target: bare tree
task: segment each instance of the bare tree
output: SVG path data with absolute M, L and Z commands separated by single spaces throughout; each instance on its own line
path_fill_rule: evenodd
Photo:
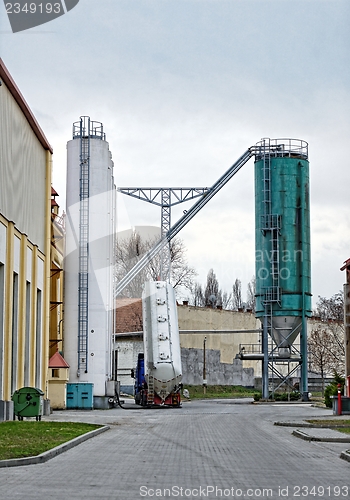
M 339 355 L 338 347 L 334 342 L 334 338 L 331 332 L 326 328 L 315 328 L 312 332 L 308 339 L 308 345 L 310 365 L 310 370 L 320 374 L 322 381 L 322 395 L 324 391 L 324 379 L 335 371 L 337 371 L 342 368 L 342 361 Z
M 197 274 L 194 268 L 188 265 L 185 256 L 186 252 L 186 248 L 183 242 L 180 238 L 172 238 L 170 245 L 171 267 L 171 278 L 172 284 L 175 289 L 181 286 L 188 290 L 192 289 L 194 278 Z
M 320 317 L 322 321 L 326 321 L 333 320 L 343 322 L 344 318 L 344 300 L 343 293 L 341 291 L 329 298 L 318 296 L 318 301 L 316 305 L 315 315 Z
M 158 242 L 157 238 L 145 240 L 137 232 L 133 232 L 129 238 L 125 238 L 118 241 L 116 247 L 116 257 L 115 278 L 117 282 L 123 278 L 134 266 L 142 256 L 154 246 Z M 179 238 L 174 238 L 170 243 L 171 273 L 171 282 L 174 288 L 183 287 L 191 290 L 196 273 L 195 269 L 188 265 L 185 257 L 186 249 L 183 241 Z M 161 258 L 158 253 L 149 263 L 131 282 L 123 291 L 121 296 L 133 298 L 141 297 L 142 292 L 142 285 L 147 281 L 151 279 L 155 280 L 159 279 L 161 266 Z
M 251 309 L 253 313 L 254 311 L 255 313 L 255 305 L 256 301 L 255 297 L 256 289 L 256 281 L 255 276 L 253 276 L 247 287 L 247 309 Z
M 311 369 L 321 374 L 324 389 L 324 380 L 325 376 L 331 374 L 335 371 L 340 374 L 344 373 L 345 346 L 344 341 L 344 302 L 343 293 L 340 292 L 329 298 L 319 296 L 314 315 L 320 318 L 321 325 L 313 330 L 308 340 L 308 345 L 310 356 Z
M 232 306 L 233 310 L 237 310 L 242 308 L 243 306 L 242 298 L 241 285 L 241 281 L 238 279 L 236 279 L 232 288 Z
M 207 280 L 206 287 L 204 292 L 205 306 L 208 307 L 216 307 L 216 306 L 218 302 L 219 283 L 213 269 L 210 269 L 207 276 Z
M 116 254 L 115 277 L 116 282 L 120 281 L 137 263 L 143 254 L 147 252 L 147 245 L 144 240 L 140 237 L 139 233 L 133 231 L 130 237 L 117 240 L 116 249 Z M 121 296 L 133 298 L 141 297 L 143 283 L 150 279 L 150 270 L 146 266 L 122 292 Z
M 226 291 L 222 293 L 222 306 L 224 310 L 232 309 L 232 293 L 228 294 Z
M 315 316 L 320 317 L 321 321 L 325 324 L 324 328 L 330 332 L 331 336 L 332 351 L 334 351 L 340 361 L 340 365 L 333 368 L 341 374 L 344 373 L 345 346 L 344 337 L 345 333 L 344 326 L 344 297 L 341 291 L 329 298 L 319 296 L 318 301 L 316 305 Z
M 203 290 L 202 285 L 196 282 L 192 288 L 190 301 L 191 305 L 198 307 L 204 307 L 205 305 L 204 293 Z

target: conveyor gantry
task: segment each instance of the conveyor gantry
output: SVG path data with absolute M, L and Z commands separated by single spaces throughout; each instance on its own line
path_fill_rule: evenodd
M 215 182 L 211 188 L 205 188 L 206 192 L 201 197 L 167 232 L 154 247 L 143 256 L 138 262 L 124 277 L 118 284 L 116 288 L 115 295 L 118 296 L 124 289 L 145 266 L 183 229 L 186 225 L 221 189 L 240 169 L 255 153 L 256 147 L 254 146 L 247 149 L 241 157 Z

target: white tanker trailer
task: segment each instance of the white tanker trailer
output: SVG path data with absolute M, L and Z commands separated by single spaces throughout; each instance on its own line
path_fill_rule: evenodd
M 144 345 L 144 354 L 139 355 L 135 376 L 135 402 L 144 406 L 155 405 L 180 406 L 180 395 L 182 375 L 181 356 L 176 301 L 173 288 L 169 283 L 161 281 L 150 281 L 145 283 L 142 298 Z

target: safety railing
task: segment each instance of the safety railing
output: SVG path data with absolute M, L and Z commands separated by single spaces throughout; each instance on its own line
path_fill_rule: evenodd
M 263 139 L 255 144 L 255 157 L 256 161 L 259 160 L 268 155 L 271 157 L 297 157 L 303 159 L 308 159 L 308 142 L 299 139 L 285 138 L 281 138 L 279 139 Z

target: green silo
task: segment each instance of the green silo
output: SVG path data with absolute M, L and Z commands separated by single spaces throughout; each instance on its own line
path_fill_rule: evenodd
M 308 146 L 305 141 L 290 139 L 264 139 L 256 145 L 255 162 L 255 202 L 256 224 L 256 316 L 266 320 L 267 329 L 276 344 L 275 355 L 287 360 L 291 355 L 291 346 L 302 329 L 306 329 L 305 317 L 311 316 L 311 286 L 310 241 L 309 178 Z M 305 332 L 304 345 L 300 348 L 304 353 L 304 361 L 307 355 L 306 338 Z

